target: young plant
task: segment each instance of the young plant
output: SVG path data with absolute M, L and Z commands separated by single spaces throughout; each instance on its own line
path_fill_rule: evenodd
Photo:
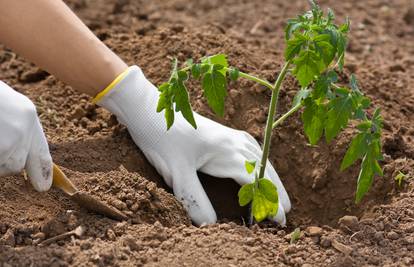
M 251 213 L 258 222 L 276 214 L 278 209 L 278 197 L 275 185 L 264 177 L 265 168 L 269 153 L 272 130 L 293 114 L 301 110 L 304 132 L 311 145 L 316 145 L 323 136 L 328 144 L 352 121 L 356 128 L 356 132 L 342 161 L 340 169 L 345 170 L 358 160 L 362 159 L 355 199 L 358 204 L 371 186 L 375 175 L 384 175 L 378 161 L 382 159 L 380 139 L 383 121 L 377 108 L 370 117 L 366 112 L 370 104 L 369 98 L 365 97 L 359 87 L 355 76 L 351 74 L 348 86 L 338 82 L 338 72 L 342 72 L 350 24 L 349 20 L 339 26 L 334 23 L 334 13 L 329 8 L 326 14 L 311 0 L 311 10 L 293 19 L 289 19 L 285 31 L 285 62 L 274 84 L 229 66 L 226 55 L 220 54 L 203 58 L 198 64 L 189 59 L 183 68 L 178 68 L 178 60 L 174 60 L 172 73 L 170 79 L 159 87 L 160 95 L 157 112 L 164 110 L 168 128 L 172 127 L 174 120 L 174 112 L 181 112 L 184 118 L 195 128 L 197 128 L 185 83 L 190 77 L 201 81 L 201 85 L 208 104 L 217 115 L 223 116 L 225 98 L 227 94 L 227 81 L 242 78 L 261 84 L 272 91 L 264 136 L 263 151 L 253 183 L 242 186 L 238 194 L 240 205 L 252 204 Z M 287 74 L 294 75 L 300 87 L 289 111 L 275 119 L 281 85 Z M 245 162 L 246 171 L 251 174 L 256 170 L 256 158 Z

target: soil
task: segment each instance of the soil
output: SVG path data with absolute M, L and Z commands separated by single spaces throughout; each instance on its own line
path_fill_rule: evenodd
M 414 142 L 413 138 L 414 104 L 414 3 L 410 0 L 381 1 L 323 0 L 321 5 L 335 10 L 339 20 L 348 15 L 353 23 L 345 70 L 347 74 L 356 73 L 364 92 L 381 108 L 384 119 L 383 150 L 384 177 L 375 177 L 374 186 L 362 203 L 356 206 L 353 201 L 358 173 L 358 165 L 344 172 L 339 171 L 340 162 L 350 140 L 351 131 L 346 131 L 330 144 L 323 143 L 315 147 L 308 146 L 302 130 L 299 114 L 290 118 L 276 131 L 272 140 L 271 159 L 291 197 L 293 208 L 289 214 L 287 229 L 268 223 L 248 227 L 243 225 L 242 215 L 247 212 L 238 207 L 236 196 L 238 186 L 229 179 L 216 179 L 200 174 L 201 179 L 219 214 L 220 223 L 202 227 L 193 227 L 181 205 L 132 141 L 127 132 L 108 112 L 90 103 L 90 98 L 79 93 L 0 45 L 0 79 L 26 95 L 35 103 L 47 136 L 54 160 L 78 187 L 123 211 L 130 217 L 127 222 L 119 222 L 85 211 L 55 189 L 41 194 L 34 191 L 22 176 L 0 177 L 0 266 L 255 266 L 414 266 Z M 189 57 L 198 59 L 205 55 L 222 52 L 228 54 L 231 64 L 246 72 L 255 73 L 273 82 L 283 62 L 283 30 L 286 19 L 307 10 L 307 1 L 258 1 L 212 0 L 193 1 L 175 0 L 164 1 L 68 0 L 68 4 L 97 35 L 129 64 L 138 64 L 153 83 L 159 84 L 169 77 L 171 56 L 183 61 Z M 270 93 L 264 88 L 245 81 L 230 84 L 224 119 L 215 117 L 204 102 L 198 84 L 189 85 L 193 107 L 202 114 L 229 126 L 247 131 L 261 142 Z M 288 110 L 298 85 L 289 77 L 282 90 L 280 112 Z M 73 230 L 82 225 L 86 232 L 43 246 L 37 246 L 42 240 Z M 400 187 L 394 178 L 400 170 L 408 175 Z M 302 230 L 299 239 L 291 244 L 291 232 L 298 227 Z

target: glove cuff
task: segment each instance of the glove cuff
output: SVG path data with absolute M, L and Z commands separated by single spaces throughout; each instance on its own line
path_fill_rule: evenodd
M 98 104 L 117 116 L 119 122 L 127 127 L 136 144 L 143 150 L 147 148 L 154 147 L 160 138 L 167 130 L 163 112 L 157 114 L 156 110 L 159 94 L 158 89 L 148 81 L 139 67 L 134 65 L 130 67 L 116 78 L 111 84 L 95 97 L 94 101 Z
M 100 92 L 92 99 L 92 103 L 95 104 L 96 104 L 106 95 L 121 81 L 122 81 L 129 71 L 131 67 L 129 67 L 120 74 L 104 89 Z

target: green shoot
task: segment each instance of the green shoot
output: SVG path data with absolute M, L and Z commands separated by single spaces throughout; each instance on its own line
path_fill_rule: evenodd
M 290 237 L 290 244 L 292 244 L 296 243 L 299 239 L 301 235 L 301 231 L 300 228 L 295 228 L 293 232 L 290 235 L 291 239 Z
M 305 133 L 311 145 L 315 145 L 323 139 L 329 144 L 352 121 L 352 125 L 356 125 L 356 132 L 343 158 L 340 169 L 345 170 L 361 159 L 361 167 L 357 181 L 357 188 L 354 201 L 358 204 L 371 187 L 375 175 L 384 175 L 379 163 L 382 158 L 381 143 L 382 118 L 379 109 L 375 109 L 371 116 L 366 112 L 372 102 L 362 92 L 354 75 L 350 76 L 348 86 L 339 81 L 338 73 L 342 72 L 345 61 L 345 55 L 350 22 L 348 18 L 342 25 L 336 25 L 334 13 L 329 9 L 326 15 L 320 7 L 311 0 L 311 10 L 293 19 L 289 19 L 285 31 L 285 62 L 274 84 L 260 78 L 241 71 L 229 65 L 226 56 L 222 54 L 206 57 L 197 63 L 189 59 L 182 68 L 178 68 L 178 63 L 175 59 L 170 80 L 159 87 L 160 95 L 157 112 L 164 110 L 168 129 L 174 124 L 174 112 L 181 112 L 184 118 L 195 128 L 197 128 L 185 83 L 189 78 L 199 80 L 208 104 L 218 116 L 223 116 L 228 82 L 243 78 L 260 84 L 272 91 L 264 137 L 262 158 L 244 162 L 247 173 L 256 175 L 253 183 L 242 186 L 238 193 L 240 206 L 251 204 L 251 215 L 259 222 L 276 214 L 278 209 L 278 197 L 275 185 L 263 176 L 269 155 L 272 130 L 298 111 L 303 110 L 301 117 Z M 277 117 L 277 108 L 280 89 L 286 75 L 293 75 L 300 86 L 289 111 Z
M 402 185 L 403 181 L 405 181 L 407 177 L 407 175 L 403 173 L 400 170 L 399 172 L 396 176 L 395 178 L 394 178 L 400 188 Z

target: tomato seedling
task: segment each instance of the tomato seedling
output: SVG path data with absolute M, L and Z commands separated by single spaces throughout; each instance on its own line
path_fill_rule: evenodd
M 185 83 L 190 77 L 201 81 L 201 85 L 208 104 L 217 115 L 223 116 L 228 81 L 243 78 L 260 84 L 272 91 L 262 148 L 263 153 L 258 165 L 259 172 L 255 172 L 257 159 L 251 159 L 245 163 L 246 171 L 255 176 L 254 183 L 243 185 L 238 193 L 240 205 L 252 204 L 251 214 L 259 222 L 268 217 L 276 215 L 278 208 L 278 197 L 275 185 L 264 177 L 265 169 L 269 153 L 272 130 L 294 113 L 303 110 L 301 117 L 306 135 L 311 145 L 316 145 L 323 136 L 328 144 L 352 121 L 356 128 L 356 132 L 343 158 L 340 169 L 345 170 L 358 160 L 362 160 L 357 185 L 355 200 L 358 204 L 371 186 L 375 175 L 384 175 L 379 163 L 382 158 L 380 137 L 382 128 L 382 119 L 378 108 L 369 116 L 367 112 L 371 104 L 369 99 L 361 92 L 354 74 L 349 77 L 349 86 L 338 82 L 338 72 L 342 72 L 344 64 L 348 33 L 350 29 L 349 20 L 339 26 L 334 23 L 335 17 L 333 11 L 328 9 L 326 16 L 318 5 L 311 1 L 311 10 L 293 19 L 289 19 L 285 31 L 286 48 L 284 52 L 285 62 L 274 83 L 243 72 L 229 65 L 225 54 L 219 54 L 203 58 L 198 64 L 189 59 L 182 68 L 178 69 L 178 60 L 174 60 L 172 73 L 170 79 L 159 87 L 160 94 L 157 111 L 164 110 L 168 129 L 174 124 L 174 112 L 181 112 L 184 118 L 195 128 L 197 128 Z M 295 77 L 300 87 L 288 112 L 275 119 L 281 85 L 288 73 Z

